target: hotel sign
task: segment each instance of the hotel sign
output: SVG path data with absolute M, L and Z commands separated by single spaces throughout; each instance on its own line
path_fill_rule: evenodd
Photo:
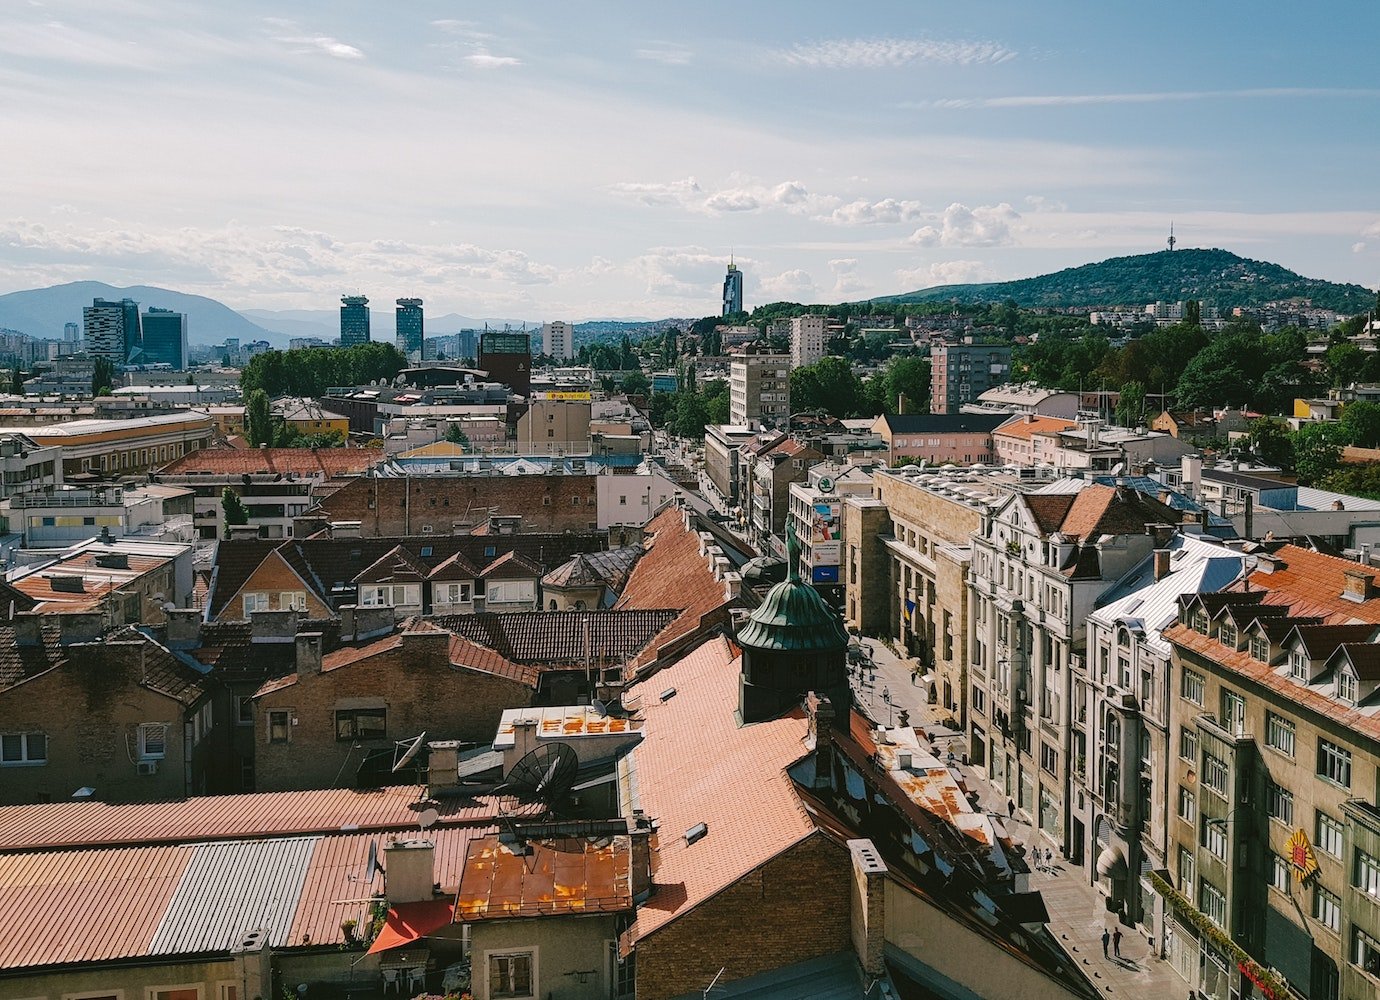
M 1286 844 L 1289 860 L 1294 872 L 1295 881 L 1302 883 L 1306 881 L 1316 873 L 1319 867 L 1316 856 L 1305 832 L 1301 829 L 1297 829 L 1291 836 Z

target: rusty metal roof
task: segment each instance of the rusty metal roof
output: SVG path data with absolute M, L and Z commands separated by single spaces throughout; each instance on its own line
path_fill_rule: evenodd
M 588 913 L 610 913 L 631 910 L 633 905 L 630 877 L 631 848 L 628 836 L 591 838 L 577 837 L 530 840 L 523 845 L 501 841 L 497 835 L 471 841 L 457 896 L 456 922 L 522 917 L 541 917 Z
M 583 736 L 635 736 L 642 731 L 642 721 L 635 717 L 610 715 L 592 706 L 567 706 L 563 707 L 536 707 L 504 710 L 493 745 L 498 750 L 515 744 L 515 723 L 520 720 L 536 720 L 538 738 L 565 739 Z

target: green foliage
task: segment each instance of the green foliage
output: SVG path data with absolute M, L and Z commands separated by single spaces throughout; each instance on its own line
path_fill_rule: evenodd
M 1047 387 L 1076 391 L 1083 387 L 1091 387 L 1095 382 L 1094 372 L 1108 357 L 1111 348 L 1107 338 L 1101 334 L 1091 332 L 1077 337 L 1050 335 L 1041 336 L 1039 340 L 1018 350 L 1013 357 L 1013 367 L 1019 374 L 1019 379 L 1033 381 Z
M 730 402 L 729 385 L 725 380 L 717 379 L 709 382 L 704 385 L 702 393 L 708 413 L 708 424 L 723 424 L 728 422 L 730 413 Z
M 624 393 L 634 395 L 646 395 L 650 389 L 650 382 L 639 368 L 628 372 L 621 377 L 621 388 Z
M 224 515 L 225 532 L 227 539 L 229 535 L 229 527 L 239 525 L 246 525 L 249 520 L 249 513 L 237 493 L 231 488 L 227 486 L 222 491 L 221 503 Z
M 464 448 L 468 449 L 471 444 L 468 437 L 458 424 L 449 424 L 444 438 L 447 442 L 459 445 Z
M 406 365 L 406 357 L 393 345 L 381 341 L 341 348 L 322 348 L 282 351 L 270 351 L 254 356 L 241 374 L 241 388 L 247 395 L 255 390 L 263 390 L 271 398 L 288 395 L 312 398 L 323 395 L 328 387 L 359 385 L 379 380 L 392 381 Z
M 266 391 L 260 388 L 251 390 L 246 395 L 245 414 L 246 436 L 250 444 L 255 447 L 273 444 L 275 433 L 274 417 L 271 411 L 271 405 Z
M 96 397 L 110 395 L 113 386 L 114 372 L 114 367 L 108 359 L 98 356 L 93 363 L 92 390 L 92 395 Z
M 284 421 L 278 420 L 275 425 L 273 446 L 289 448 L 330 448 L 343 447 L 346 443 L 346 435 L 337 429 L 306 434 L 294 432 Z
M 1288 425 L 1281 420 L 1265 417 L 1255 420 L 1249 427 L 1249 443 L 1252 453 L 1263 462 L 1288 470 L 1292 469 L 1294 464 L 1293 439 Z
M 1317 481 L 1316 485 L 1322 489 L 1380 501 L 1380 463 L 1368 463 L 1366 464 L 1351 464 L 1340 466 Z
M 1373 448 L 1380 447 L 1380 404 L 1366 401 L 1357 401 L 1346 405 L 1340 418 L 1340 428 L 1346 444 L 1364 448 Z
M 1300 428 L 1293 436 L 1294 466 L 1302 485 L 1312 485 L 1333 472 L 1339 465 L 1341 448 L 1344 442 L 1343 433 L 1337 423 L 1309 423 Z
M 822 411 L 838 418 L 856 417 L 862 413 L 866 399 L 861 380 L 846 359 L 838 357 L 825 357 L 814 364 L 793 369 L 790 374 L 791 407 L 794 412 L 811 412 Z
M 1146 386 L 1138 380 L 1131 380 L 1121 386 L 1116 412 L 1116 419 L 1120 425 L 1130 427 L 1136 426 L 1144 421 L 1146 409 Z
M 931 364 L 928 358 L 912 357 L 895 357 L 882 370 L 868 380 L 869 404 L 861 415 L 869 416 L 884 413 L 900 413 L 899 398 L 904 395 L 906 413 L 923 413 L 929 410 L 931 383 Z M 877 389 L 872 389 L 875 382 Z

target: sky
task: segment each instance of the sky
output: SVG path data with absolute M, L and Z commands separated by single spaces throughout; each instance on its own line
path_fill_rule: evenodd
M 1321 7 L 1293 2 L 901 2 L 490 3 L 326 0 L 294 3 L 7 0 L 0 8 L 0 292 L 87 278 L 207 294 L 237 308 L 331 309 L 343 293 L 424 297 L 428 312 L 547 320 L 715 314 L 729 255 L 745 272 L 745 303 L 847 301 L 948 283 L 1025 277 L 1112 256 L 1162 250 L 1172 221 L 1180 247 L 1220 247 L 1331 280 L 1380 285 L 1380 88 L 1369 47 L 1380 30 L 1380 3 L 1342 0 Z

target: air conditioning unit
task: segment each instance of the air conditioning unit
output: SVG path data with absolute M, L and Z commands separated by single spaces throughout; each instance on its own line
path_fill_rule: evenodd
M 141 761 L 137 763 L 137 773 L 141 775 L 153 775 L 157 774 L 159 766 L 159 762 L 155 760 L 149 760 L 145 761 Z

